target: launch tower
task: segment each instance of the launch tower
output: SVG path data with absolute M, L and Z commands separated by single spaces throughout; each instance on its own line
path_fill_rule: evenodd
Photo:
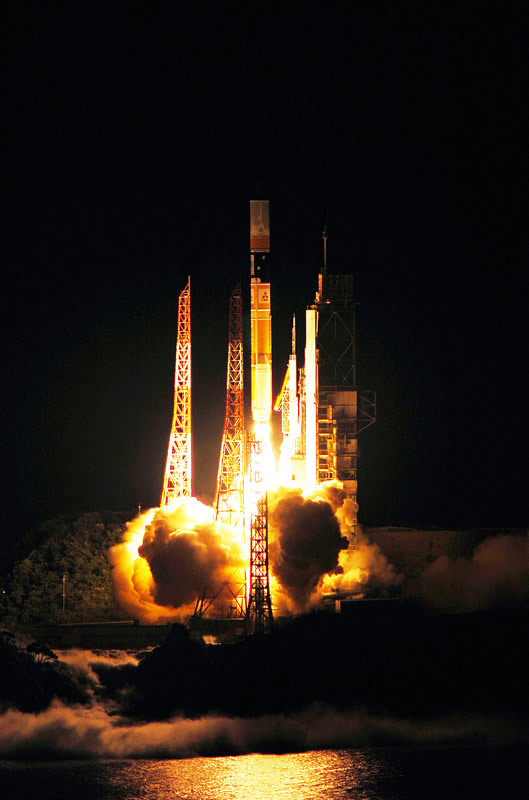
M 218 521 L 235 527 L 243 533 L 244 529 L 244 415 L 242 297 L 242 296 L 240 284 L 234 290 L 230 298 L 228 359 L 227 368 L 226 403 L 225 417 L 215 497 L 215 517 Z
M 163 507 L 178 498 L 191 497 L 192 465 L 191 416 L 191 326 L 190 303 L 190 277 L 187 284 L 179 296 L 178 307 L 178 322 L 175 369 L 174 409 L 160 505 Z
M 251 512 L 250 567 L 249 592 L 246 613 L 246 627 L 256 633 L 263 633 L 269 631 L 273 624 L 273 617 L 269 581 L 268 538 L 268 500 L 266 492 L 257 499 L 255 507 Z M 260 443 L 252 438 L 251 443 L 251 449 L 260 448 Z M 252 455 L 258 455 L 255 451 Z
M 348 496 L 356 502 L 358 477 L 357 472 L 359 455 L 358 434 L 375 422 L 376 401 L 374 392 L 365 391 L 360 394 L 357 388 L 355 340 L 355 304 L 353 292 L 353 277 L 349 274 L 328 274 L 327 269 L 327 232 L 325 228 L 323 234 L 324 249 L 323 268 L 318 277 L 318 290 L 311 310 L 316 319 L 317 381 L 316 389 L 317 403 L 315 408 L 316 424 L 316 483 L 335 479 L 341 482 Z M 356 524 L 350 533 L 355 534 Z
M 295 334 L 293 329 L 293 346 L 282 389 L 275 405 L 275 410 L 281 410 L 283 437 L 280 464 L 282 485 L 303 486 L 309 494 L 319 484 L 329 481 L 339 481 L 349 497 L 356 503 L 359 453 L 358 438 L 360 433 L 375 422 L 375 393 L 367 391 L 359 392 L 357 387 L 355 341 L 355 304 L 353 292 L 353 277 L 349 274 L 329 274 L 327 270 L 327 229 L 323 233 L 323 265 L 318 277 L 318 285 L 314 302 L 306 309 L 304 366 L 299 370 L 299 384 L 296 380 Z M 355 519 L 349 532 L 351 541 L 355 541 L 356 525 Z

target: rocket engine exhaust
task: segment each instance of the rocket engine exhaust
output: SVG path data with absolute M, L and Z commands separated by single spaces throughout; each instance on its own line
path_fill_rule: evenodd
M 280 461 L 282 488 L 272 448 L 270 430 L 272 403 L 272 341 L 269 201 L 250 201 L 251 431 L 251 457 L 246 469 L 248 477 L 242 490 L 244 422 L 243 417 L 242 326 L 238 334 L 231 324 L 225 429 L 221 451 L 223 469 L 219 468 L 215 512 L 191 497 L 191 342 L 189 281 L 180 297 L 175 386 L 175 409 L 160 509 L 152 509 L 129 524 L 123 543 L 110 550 L 116 599 L 123 609 L 142 622 L 161 622 L 191 614 L 198 598 L 209 588 L 213 596 L 218 585 L 229 580 L 234 571 L 250 567 L 246 592 L 247 608 L 271 617 L 270 586 L 275 606 L 282 613 L 299 613 L 319 603 L 325 593 L 351 591 L 374 575 L 390 584 L 398 579 L 365 540 L 356 539 L 356 472 L 358 432 L 374 421 L 374 405 L 368 414 L 356 389 L 354 355 L 354 306 L 350 276 L 327 276 L 326 251 L 314 304 L 306 310 L 305 365 L 298 370 L 294 320 L 291 353 L 282 392 L 275 407 L 282 412 L 283 443 Z M 244 497 L 244 514 L 234 515 L 233 497 Z M 346 331 L 345 340 L 333 338 L 335 330 Z M 235 522 L 236 528 L 220 521 Z

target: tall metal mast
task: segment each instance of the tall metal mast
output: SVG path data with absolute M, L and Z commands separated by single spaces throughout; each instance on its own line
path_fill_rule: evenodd
M 235 527 L 244 537 L 244 476 L 245 454 L 244 423 L 243 345 L 242 289 L 239 284 L 233 291 L 230 298 L 229 315 L 229 336 L 227 370 L 225 419 L 221 446 L 214 504 L 216 521 Z M 229 597 L 231 605 L 228 616 L 240 618 L 244 617 L 246 609 L 246 581 L 245 570 L 236 570 L 230 579 L 217 588 L 206 586 L 195 604 L 194 618 L 203 617 L 221 594 Z
M 216 488 L 215 505 L 215 519 L 244 531 L 244 397 L 243 374 L 243 333 L 241 288 L 239 284 L 234 290 L 230 298 L 228 361 L 227 368 L 226 409 Z
M 191 429 L 191 325 L 190 302 L 190 277 L 187 284 L 179 296 L 178 307 L 178 324 L 175 367 L 175 380 L 174 409 L 160 506 L 168 505 L 177 498 L 192 497 L 192 452 Z

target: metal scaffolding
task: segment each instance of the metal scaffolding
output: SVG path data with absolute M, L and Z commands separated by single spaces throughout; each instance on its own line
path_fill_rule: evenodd
M 208 586 L 203 591 L 201 596 L 196 599 L 193 617 L 203 617 L 211 606 L 223 595 L 224 604 L 221 608 L 221 612 L 222 618 L 229 619 L 242 619 L 245 615 L 245 583 L 239 584 L 225 581 L 215 590 Z
M 244 397 L 243 374 L 243 333 L 241 288 L 239 284 L 234 290 L 230 298 L 228 355 L 226 397 L 226 409 L 215 496 L 215 519 L 223 523 L 228 524 L 244 533 Z
M 176 498 L 192 497 L 192 452 L 191 429 L 191 325 L 190 302 L 190 277 L 186 286 L 179 296 L 178 307 L 178 325 L 176 351 L 174 408 L 161 500 L 161 506 L 169 505 Z
M 347 274 L 326 274 L 326 264 L 320 278 L 316 306 L 318 313 L 317 347 L 318 351 L 317 459 L 317 474 L 318 482 L 336 479 L 342 483 L 349 497 L 356 502 L 357 498 L 358 466 L 359 455 L 358 434 L 374 423 L 376 416 L 376 404 L 375 393 L 370 391 L 358 392 L 356 380 L 355 330 L 355 303 L 353 293 L 353 277 Z M 351 534 L 356 534 L 356 521 L 352 527 Z
M 259 485 L 263 478 L 260 463 L 262 456 L 262 442 L 255 436 L 250 439 L 250 453 L 251 473 L 250 478 L 256 499 L 251 511 L 249 596 L 246 611 L 246 629 L 255 633 L 262 633 L 267 632 L 272 628 L 273 620 L 269 580 L 268 539 L 268 504 L 267 493 L 259 494 Z

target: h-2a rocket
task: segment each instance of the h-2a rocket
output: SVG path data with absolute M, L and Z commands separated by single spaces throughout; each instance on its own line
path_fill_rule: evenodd
M 266 423 L 270 422 L 272 403 L 272 354 L 271 331 L 271 300 L 269 266 L 270 241 L 269 200 L 252 200 L 250 205 L 251 301 L 251 392 L 252 418 L 255 423 Z

